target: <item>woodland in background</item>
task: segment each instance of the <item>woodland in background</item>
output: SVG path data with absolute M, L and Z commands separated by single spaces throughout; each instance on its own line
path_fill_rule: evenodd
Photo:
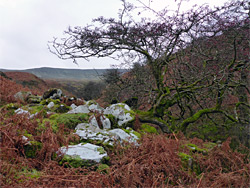
M 170 133 L 174 131 L 180 131 L 189 136 L 197 136 L 203 139 L 218 140 L 224 140 L 229 136 L 233 136 L 238 142 L 250 147 L 250 99 L 249 68 L 250 64 L 249 57 L 249 6 L 247 2 L 238 0 L 229 2 L 222 7 L 212 8 L 205 6 L 195 6 L 189 11 L 181 12 L 182 1 L 178 1 L 178 10 L 171 15 L 167 8 L 160 11 L 155 11 L 148 5 L 138 0 L 141 6 L 137 7 L 124 0 L 122 0 L 123 6 L 118 19 L 100 17 L 93 20 L 93 24 L 85 27 L 78 26 L 65 31 L 66 38 L 59 39 L 55 38 L 50 44 L 51 52 L 55 54 L 62 59 L 71 59 L 75 61 L 79 58 L 86 59 L 90 57 L 102 57 L 123 58 L 125 63 L 129 65 L 136 63 L 133 70 L 122 78 L 113 71 L 107 79 L 114 74 L 113 81 L 108 81 L 110 86 L 105 92 L 105 98 L 110 102 L 114 99 L 126 99 L 137 100 L 148 107 L 146 112 L 138 112 L 140 121 L 158 125 L 163 132 Z M 154 18 L 139 17 L 145 10 L 154 14 Z M 139 68 L 144 71 L 140 74 Z

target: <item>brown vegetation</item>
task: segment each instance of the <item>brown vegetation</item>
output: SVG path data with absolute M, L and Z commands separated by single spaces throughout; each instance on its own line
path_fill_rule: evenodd
M 206 153 L 198 151 L 191 152 L 186 145 L 191 143 L 200 148 L 205 148 L 209 144 L 198 139 L 193 139 L 187 140 L 182 134 L 176 135 L 147 135 L 143 137 L 139 146 L 130 145 L 124 146 L 117 145 L 110 153 L 111 162 L 110 167 L 107 173 L 96 171 L 96 167 L 86 168 L 67 168 L 58 164 L 55 154 L 58 149 L 62 144 L 65 145 L 75 139 L 71 132 L 62 126 L 57 134 L 53 133 L 51 126 L 47 124 L 45 129 L 38 131 L 38 127 L 37 120 L 33 120 L 21 115 L 10 115 L 2 108 L 0 117 L 1 121 L 0 134 L 1 132 L 0 155 L 0 186 L 3 187 L 162 187 L 231 187 L 248 187 L 250 178 L 250 165 L 249 160 L 246 155 L 231 151 L 229 146 L 230 140 L 228 140 L 221 145 L 216 146 Z M 23 148 L 28 144 L 21 136 L 27 132 L 34 134 L 32 140 L 42 143 L 42 149 L 36 153 L 36 158 L 27 158 Z M 185 166 L 184 162 L 180 156 L 180 153 L 185 153 L 193 158 L 192 166 Z

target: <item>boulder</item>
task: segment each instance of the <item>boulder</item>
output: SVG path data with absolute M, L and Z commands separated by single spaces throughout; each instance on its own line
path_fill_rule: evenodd
M 68 106 L 64 104 L 59 104 L 61 105 L 57 105 L 53 107 L 54 109 L 52 110 L 58 113 L 65 113 L 69 111 L 70 107 L 68 107 Z
M 45 92 L 44 91 L 43 98 L 44 99 L 50 98 L 53 99 L 60 99 L 63 95 L 62 90 L 61 89 L 53 88 L 51 89 L 50 89 Z
M 81 113 L 89 113 L 90 112 L 88 106 L 86 105 L 81 105 L 69 111 L 68 113 L 72 114 Z
M 30 115 L 31 114 L 27 111 L 22 109 L 23 108 L 17 108 L 19 109 L 15 110 L 15 113 L 18 114 L 26 114 Z
M 109 107 L 108 107 L 104 110 L 104 114 L 109 115 L 113 115 L 116 119 L 119 127 L 121 127 L 134 120 L 135 120 L 135 114 L 127 104 L 121 103 L 116 103 L 118 104 L 114 104 Z
M 29 103 L 32 103 L 35 104 L 33 103 L 37 104 L 41 102 L 42 101 L 42 97 L 41 96 L 33 95 L 29 95 L 27 99 L 25 100 Z
M 20 92 L 17 92 L 14 96 L 15 99 L 22 102 L 26 102 L 28 99 L 30 95 L 31 97 L 32 93 L 30 92 L 18 91 Z
M 18 114 L 28 115 L 30 119 L 34 118 L 38 113 L 32 114 L 28 111 L 21 108 L 17 108 L 19 109 L 15 110 L 15 113 Z
M 96 102 L 92 100 L 88 101 L 87 100 L 86 104 L 91 112 L 95 112 L 102 113 L 104 109 Z
M 130 133 L 126 133 L 124 130 L 120 129 L 112 129 L 114 130 L 110 130 L 109 133 L 110 136 L 114 136 L 115 139 L 121 141 L 121 142 L 126 141 L 132 143 L 137 143 L 138 138 L 139 139 L 135 134 L 134 135 L 132 130 L 132 132 L 128 131 Z
M 132 128 L 127 128 L 126 131 L 125 131 L 121 129 L 112 129 L 114 130 L 101 129 L 98 127 L 91 124 L 85 123 L 80 123 L 82 124 L 78 124 L 75 129 L 76 130 L 75 134 L 77 134 L 81 139 L 88 140 L 94 140 L 92 141 L 98 140 L 104 143 L 111 145 L 116 141 L 118 141 L 121 143 L 125 142 L 136 143 L 139 138 L 136 134 L 140 134 L 131 129 Z
M 103 129 L 111 129 L 111 124 L 110 120 L 106 117 L 102 115 L 101 117 L 100 115 L 100 120 L 102 124 Z
M 47 106 L 49 109 L 55 106 L 54 102 L 50 102 Z
M 77 108 L 77 107 L 73 102 L 70 107 L 73 109 Z
M 111 141 L 110 137 L 108 136 L 108 132 L 105 130 L 103 130 L 96 126 L 86 123 L 80 123 L 82 124 L 78 124 L 75 129 L 76 130 L 75 134 L 76 134 L 80 137 L 85 140 L 99 140 L 106 143 Z
M 64 147 L 60 148 L 60 150 L 63 154 L 74 157 L 77 156 L 78 156 L 83 160 L 95 161 L 95 162 L 99 163 L 105 157 L 107 157 L 107 153 L 103 148 L 103 147 L 88 143 L 86 144 L 79 143 L 81 144 L 75 145 L 71 145 L 67 147 Z

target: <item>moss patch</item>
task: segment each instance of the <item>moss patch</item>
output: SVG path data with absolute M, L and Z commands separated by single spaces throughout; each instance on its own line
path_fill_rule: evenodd
M 119 126 L 116 118 L 114 118 L 116 117 L 111 114 L 105 114 L 105 117 L 109 119 L 111 123 L 111 127 L 112 129 L 117 128 L 119 128 Z
M 142 124 L 141 127 L 140 131 L 143 133 L 150 133 L 157 134 L 158 133 L 155 127 L 151 126 L 147 124 Z
M 31 179 L 35 178 L 36 179 L 40 177 L 41 176 L 41 172 L 40 172 L 35 169 L 31 169 L 25 168 L 21 171 L 20 175 L 24 175 L 26 177 L 33 178 Z
M 127 129 L 122 128 L 122 130 L 123 130 L 127 133 L 131 135 L 131 133 L 138 137 L 140 139 L 141 138 L 141 134 L 138 132 L 129 127 L 125 128 Z
M 87 123 L 89 118 L 89 115 L 87 114 L 53 114 L 48 118 L 44 119 L 42 123 L 43 125 L 47 122 L 49 122 L 51 124 L 54 131 L 58 131 L 57 130 L 60 124 L 64 124 L 65 126 L 66 127 L 70 129 L 75 129 L 76 126 L 81 123 Z
M 99 153 L 100 154 L 105 154 L 106 152 L 103 147 L 98 147 L 97 150 Z
M 195 152 L 206 154 L 207 154 L 208 150 L 206 149 L 199 148 L 197 145 L 190 143 L 188 144 L 186 144 L 186 145 L 190 151 Z
M 47 105 L 51 102 L 53 102 L 56 106 L 56 104 L 60 104 L 60 100 L 58 99 L 53 99 L 49 98 L 44 100 L 43 100 L 39 103 L 42 105 Z
M 97 171 L 101 173 L 103 173 L 107 174 L 109 171 L 110 167 L 106 164 L 101 164 L 99 165 L 98 166 Z
M 39 151 L 42 147 L 42 143 L 37 141 L 29 141 L 30 144 L 24 146 L 24 150 L 26 157 L 31 158 L 35 158 L 36 156 L 37 151 Z
M 63 165 L 65 167 L 71 167 L 75 168 L 82 167 L 88 167 L 92 166 L 97 163 L 95 161 L 85 160 L 81 159 L 80 156 L 76 155 L 76 156 L 63 155 L 65 156 L 59 161 L 59 165 Z

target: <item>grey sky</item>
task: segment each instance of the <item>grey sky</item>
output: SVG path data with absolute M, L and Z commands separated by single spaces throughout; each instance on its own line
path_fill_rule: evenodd
M 63 31 L 69 26 L 84 26 L 94 18 L 101 16 L 108 17 L 117 17 L 118 9 L 122 7 L 120 0 L 0 0 L 0 68 L 11 69 L 22 69 L 42 67 L 75 68 L 79 68 L 83 69 L 90 68 L 109 68 L 111 64 L 119 63 L 109 58 L 96 59 L 92 58 L 89 62 L 85 61 L 79 61 L 79 66 L 73 64 L 71 60 L 62 60 L 49 52 L 47 48 L 47 43 L 55 37 L 63 36 Z M 171 0 L 155 0 L 155 6 L 163 8 L 166 2 L 171 2 Z M 213 4 L 225 2 L 216 0 L 199 0 L 199 2 L 209 2 Z

